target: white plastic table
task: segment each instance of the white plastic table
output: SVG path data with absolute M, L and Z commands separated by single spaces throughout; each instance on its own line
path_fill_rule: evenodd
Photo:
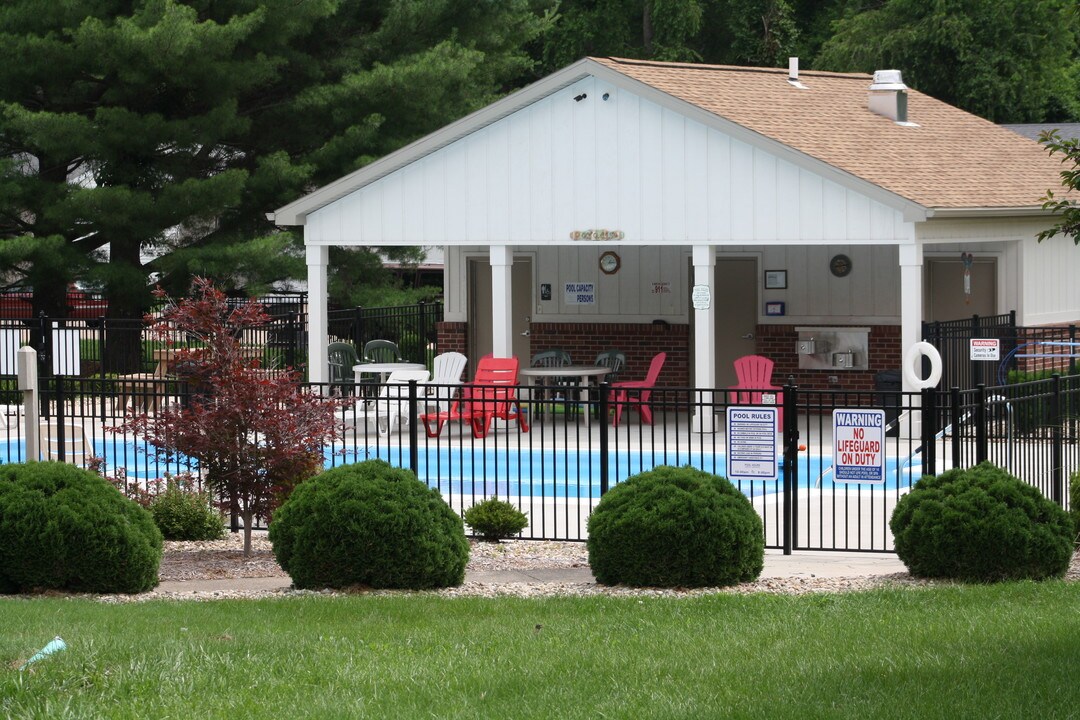
M 400 362 L 395 362 L 391 363 L 362 363 L 353 366 L 354 375 L 356 383 L 361 384 L 363 374 L 378 374 L 380 377 L 380 383 L 385 382 L 388 375 L 396 370 L 423 370 L 427 369 L 426 365 L 418 363 Z
M 597 383 L 601 382 L 603 377 L 610 372 L 610 368 L 602 366 L 584 365 L 569 365 L 558 367 L 543 367 L 525 368 L 518 371 L 520 376 L 528 378 L 530 388 L 534 382 L 534 378 L 569 377 L 579 377 L 582 395 L 581 402 L 586 408 L 585 416 L 587 424 L 591 422 L 591 415 L 589 403 L 589 388 L 590 378 L 597 378 Z

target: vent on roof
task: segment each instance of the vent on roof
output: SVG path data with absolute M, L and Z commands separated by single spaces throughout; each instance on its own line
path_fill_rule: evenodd
M 799 81 L 799 61 L 798 57 L 789 57 L 789 71 L 788 82 L 795 87 L 801 89 L 806 89 L 808 88 Z
M 907 120 L 907 86 L 903 83 L 901 70 L 879 70 L 874 72 L 873 81 L 869 89 L 868 107 L 872 112 L 889 118 L 899 124 L 909 126 L 917 126 Z

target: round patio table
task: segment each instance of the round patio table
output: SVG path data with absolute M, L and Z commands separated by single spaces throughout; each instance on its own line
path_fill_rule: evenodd
M 580 401 L 586 408 L 585 416 L 587 424 L 591 422 L 591 415 L 589 411 L 589 384 L 591 378 L 597 378 L 597 383 L 601 382 L 603 377 L 610 372 L 610 368 L 602 366 L 586 365 L 569 365 L 556 367 L 538 367 L 519 369 L 519 375 L 528 379 L 530 388 L 534 382 L 534 378 L 575 377 L 579 378 L 582 396 Z

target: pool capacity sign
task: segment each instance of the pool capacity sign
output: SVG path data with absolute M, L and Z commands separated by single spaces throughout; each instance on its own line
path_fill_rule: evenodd
M 777 422 L 777 410 L 773 408 L 751 407 L 727 407 L 727 437 L 728 441 L 727 464 L 728 479 L 733 481 L 742 480 L 776 480 L 778 476 L 776 432 Z
M 885 412 L 879 409 L 834 409 L 833 414 L 833 441 L 834 481 L 841 483 L 883 483 L 885 462 Z

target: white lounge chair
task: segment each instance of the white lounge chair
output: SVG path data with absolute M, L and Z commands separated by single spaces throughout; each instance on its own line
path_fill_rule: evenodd
M 94 450 L 81 425 L 73 423 L 41 422 L 39 432 L 39 452 L 42 460 L 62 460 L 83 467 L 87 466 L 90 458 L 94 456 Z M 61 450 L 63 455 L 61 459 Z
M 377 433 L 385 438 L 396 426 L 403 427 L 407 425 L 409 414 L 409 382 L 415 380 L 419 383 L 425 383 L 431 375 L 427 370 L 397 370 L 392 372 L 380 389 L 378 396 L 372 399 L 358 401 L 350 413 L 349 407 L 344 410 L 346 426 L 352 418 L 357 422 L 374 423 Z M 418 397 L 421 397 L 422 388 L 418 388 Z

